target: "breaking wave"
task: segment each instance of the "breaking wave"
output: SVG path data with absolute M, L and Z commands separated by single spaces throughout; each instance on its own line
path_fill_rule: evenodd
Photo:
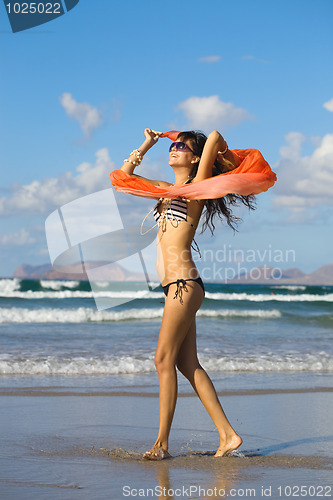
M 70 309 L 54 308 L 47 308 L 33 309 L 15 307 L 11 308 L 1 308 L 0 323 L 75 323 L 98 322 L 112 322 L 161 319 L 163 314 L 163 308 L 135 308 L 118 311 L 112 309 L 100 311 L 90 308 L 83 307 Z M 277 310 L 247 310 L 225 309 L 217 309 L 211 310 L 207 309 L 203 309 L 198 312 L 197 316 L 203 318 L 278 318 L 283 315 Z
M 137 374 L 154 372 L 154 353 L 146 355 L 132 356 L 88 357 L 65 357 L 51 356 L 32 359 L 13 358 L 2 355 L 0 359 L 0 375 L 64 375 L 71 376 Z M 245 357 L 229 356 L 198 356 L 206 369 L 212 372 L 247 372 L 251 373 L 270 372 L 333 372 L 333 358 L 323 351 L 316 354 L 280 355 L 269 353 L 262 355 L 249 355 Z

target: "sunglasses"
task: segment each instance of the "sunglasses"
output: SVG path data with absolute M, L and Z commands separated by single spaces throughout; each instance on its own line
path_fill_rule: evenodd
M 188 150 L 194 154 L 195 154 L 191 148 L 185 143 L 180 141 L 176 142 L 174 142 L 170 145 L 169 149 L 169 153 L 175 147 L 177 151 L 186 151 Z

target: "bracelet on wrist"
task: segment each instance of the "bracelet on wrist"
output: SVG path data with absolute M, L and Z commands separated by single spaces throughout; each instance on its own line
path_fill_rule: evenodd
M 228 149 L 228 145 L 226 142 L 226 146 L 224 150 L 222 151 L 218 151 L 218 154 L 224 155 L 227 151 Z
M 139 163 L 141 163 L 141 162 L 143 158 L 141 154 L 141 151 L 138 149 L 136 149 L 132 151 L 130 156 L 134 155 L 136 156 Z
M 136 167 L 140 165 L 140 162 L 136 162 L 131 160 L 128 158 L 129 159 L 124 159 L 124 163 L 127 162 L 131 163 Z
M 136 149 L 132 151 L 129 158 L 127 159 L 124 160 L 124 162 L 128 162 L 133 164 L 135 167 L 140 165 L 141 162 L 143 158 L 142 157 L 141 153 L 139 149 Z M 133 160 L 130 159 L 131 155 L 132 156 L 135 155 L 137 159 L 133 161 Z

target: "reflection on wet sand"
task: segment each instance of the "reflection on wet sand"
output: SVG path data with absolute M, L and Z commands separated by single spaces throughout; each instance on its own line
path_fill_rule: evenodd
M 214 458 L 214 452 L 191 452 L 177 455 L 170 459 L 159 462 L 152 462 L 143 460 L 142 455 L 134 451 L 129 451 L 118 448 L 107 450 L 103 448 L 97 450 L 84 450 L 99 455 L 106 455 L 115 460 L 122 460 L 126 462 L 134 462 L 145 469 L 156 484 L 153 490 L 157 497 L 168 500 L 173 500 L 177 498 L 199 498 L 203 500 L 214 498 L 225 498 L 237 492 L 255 495 L 255 488 L 249 488 L 247 492 L 240 486 L 240 482 L 250 485 L 253 480 L 260 479 L 264 469 L 270 468 L 279 469 L 317 469 L 332 470 L 332 459 L 328 457 L 310 456 L 276 455 L 271 456 L 267 455 L 270 451 L 266 449 L 246 452 L 239 456 L 235 456 Z M 186 472 L 194 471 L 192 482 Z M 152 489 L 147 487 L 145 493 L 149 490 L 152 495 Z M 185 478 L 180 482 L 179 477 Z M 288 447 L 286 442 L 284 447 Z
M 210 498 L 222 498 L 227 496 L 227 492 L 232 488 L 234 482 L 237 477 L 237 472 L 232 470 L 232 468 L 225 472 L 219 468 L 212 473 L 211 469 L 206 462 L 205 467 L 198 467 L 198 464 L 194 467 L 200 475 L 198 474 L 196 482 L 181 484 L 173 485 L 170 479 L 170 467 L 164 462 L 158 465 L 160 466 L 155 468 L 156 478 L 156 483 L 158 484 L 161 495 L 158 497 L 168 500 L 173 500 L 176 498 L 195 498 L 197 497 L 204 500 Z M 205 477 L 201 477 L 203 473 Z M 199 479 L 200 484 L 197 483 Z

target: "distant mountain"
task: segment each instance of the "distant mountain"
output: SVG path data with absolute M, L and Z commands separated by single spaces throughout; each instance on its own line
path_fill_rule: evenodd
M 311 285 L 322 285 L 333 286 L 333 264 L 329 264 L 321 267 L 308 275 L 297 268 L 293 268 L 285 270 L 263 266 L 253 269 L 247 273 L 228 281 L 231 284 L 276 284 Z M 15 270 L 13 276 L 20 279 L 30 279 L 71 280 L 88 281 L 87 275 L 82 273 L 81 268 L 81 264 L 72 265 L 70 269 L 66 272 L 55 271 L 50 263 L 38 266 L 32 266 L 25 263 Z M 127 270 L 118 264 L 115 263 L 106 267 L 100 266 L 95 275 L 95 279 L 101 281 L 114 281 L 118 282 L 129 281 L 145 281 L 145 277 L 143 272 L 132 272 Z M 94 267 L 93 263 L 89 263 L 91 267 Z M 158 280 L 157 276 L 152 279 Z
M 304 273 L 297 268 L 293 268 L 285 270 L 281 270 L 277 268 L 272 268 L 267 266 L 263 266 L 253 269 L 247 273 L 240 276 L 229 281 L 229 283 L 270 284 L 274 283 L 279 284 L 315 285 L 322 285 L 333 286 L 333 264 L 329 264 L 321 267 L 315 271 L 309 274 Z
M 86 273 L 82 273 L 82 267 L 80 262 L 60 271 L 54 270 L 51 264 L 47 264 L 35 266 L 24 264 L 17 268 L 13 273 L 13 277 L 21 279 L 25 279 L 38 280 L 42 279 L 57 280 L 69 280 L 88 281 L 88 277 Z M 99 268 L 94 274 L 94 279 L 100 281 L 115 281 L 119 282 L 128 281 L 145 281 L 145 277 L 144 273 L 132 272 L 127 270 L 118 264 L 114 263 L 115 264 L 109 264 L 107 268 L 99 264 Z M 94 267 L 92 262 L 89 267 Z

